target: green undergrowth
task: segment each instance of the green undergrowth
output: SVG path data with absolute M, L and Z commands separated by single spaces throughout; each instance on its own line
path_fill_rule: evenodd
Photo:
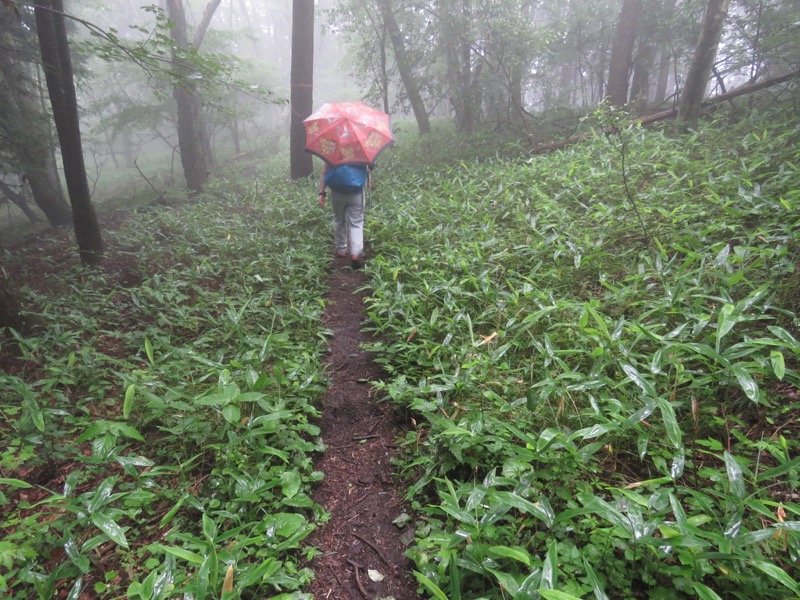
M 6 341 L 2 352 L 17 353 L 16 367 L 0 376 L 3 448 L 0 457 L 0 528 L 0 595 L 6 598 L 220 598 L 224 575 L 230 567 L 235 573 L 235 598 L 299 597 L 313 574 L 302 564 L 312 551 L 301 543 L 324 515 L 307 494 L 321 474 L 313 470 L 312 455 L 320 450 L 317 403 L 327 381 L 321 359 L 328 336 L 321 322 L 328 256 L 328 220 L 310 199 L 310 187 L 260 175 L 250 181 L 219 181 L 197 199 L 133 213 L 121 230 L 105 233 L 109 251 L 104 268 L 49 273 L 47 289 L 22 289 L 22 304 L 37 314 L 38 332 Z
M 368 226 L 376 256 L 369 262 L 369 327 L 379 339 L 370 346 L 389 375 L 378 385 L 385 397 L 406 411 L 416 427 L 405 437 L 402 469 L 417 516 L 415 544 L 409 549 L 420 584 L 431 599 L 572 598 L 800 598 L 800 504 L 797 500 L 799 449 L 797 276 L 800 194 L 797 148 L 800 143 L 800 121 L 793 110 L 756 111 L 734 124 L 723 118 L 683 137 L 632 127 L 548 155 L 525 159 L 463 160 L 456 164 L 376 171 L 377 191 Z

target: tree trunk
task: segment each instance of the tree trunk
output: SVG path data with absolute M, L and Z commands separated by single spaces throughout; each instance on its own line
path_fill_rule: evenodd
M 0 267 L 0 330 L 6 328 L 10 328 L 22 333 L 26 333 L 28 328 L 25 320 L 20 313 L 20 304 L 16 291 L 10 283 L 5 274 L 4 270 Z
M 48 222 L 55 227 L 61 227 L 73 222 L 72 213 L 64 198 L 60 182 L 57 178 L 57 173 L 47 164 L 30 167 L 24 174 L 31 191 L 34 202 L 45 215 Z M 47 160 L 54 160 L 53 153 L 49 151 L 41 157 Z
M 2 109 L 0 120 L 0 135 L 14 171 L 20 173 L 29 184 L 34 193 L 34 201 L 44 214 L 50 224 L 56 227 L 64 226 L 72 222 L 72 214 L 61 187 L 53 149 L 55 142 L 52 137 L 52 121 L 47 109 L 40 100 L 42 93 L 32 71 L 22 58 L 23 48 L 18 51 L 0 51 L 0 81 L 4 82 L 0 95 L 0 105 Z M 28 36 L 29 30 L 21 21 L 20 16 L 9 7 L 0 7 L 0 30 L 8 34 L 7 44 L 21 44 Z M 28 209 L 28 204 L 24 201 L 23 206 Z
M 634 112 L 640 113 L 646 110 L 649 102 L 651 81 L 650 80 L 650 75 L 652 71 L 655 47 L 647 41 L 640 44 L 634 60 L 633 73 L 630 89 L 630 103 L 632 104 Z
M 239 127 L 239 119 L 234 115 L 230 123 L 230 127 L 232 135 L 232 141 L 233 139 L 235 154 L 241 154 L 241 147 Z
M 305 128 L 303 122 L 312 112 L 313 104 L 313 65 L 314 43 L 314 0 L 293 0 L 291 78 L 291 91 L 290 96 L 291 112 L 290 135 L 290 171 L 292 180 L 307 177 L 313 174 L 313 156 L 305 151 Z
M 687 74 L 683 90 L 679 102 L 677 120 L 679 128 L 688 129 L 694 127 L 699 116 L 707 85 L 727 15 L 730 0 L 708 0 L 700 34 L 692 61 Z
M 72 208 L 74 226 L 81 260 L 84 264 L 93 265 L 99 262 L 103 248 L 99 224 L 91 199 L 91 195 L 85 168 L 76 96 L 62 0 L 38 0 L 34 6 L 39 43 L 46 80 L 60 146 L 66 182 Z
M 673 54 L 669 33 L 669 25 L 672 21 L 675 7 L 676 0 L 664 0 L 660 10 L 661 18 L 659 19 L 661 24 L 661 29 L 658 42 L 659 48 L 659 61 L 657 82 L 653 100 L 654 104 L 659 105 L 665 100 L 667 87 L 669 80 L 671 63 Z
M 641 9 L 641 0 L 623 0 L 612 45 L 606 97 L 611 106 L 621 107 L 626 106 L 628 99 L 628 82 L 631 69 L 633 52 Z
M 380 86 L 384 112 L 389 114 L 390 110 L 389 91 L 390 80 L 388 70 L 387 44 L 387 39 L 388 32 L 384 23 L 381 29 L 379 45 L 380 49 Z
M 378 0 L 379 9 L 390 38 L 395 59 L 401 79 L 412 108 L 420 134 L 429 134 L 431 130 L 427 112 L 418 87 L 413 75 L 412 70 L 406 51 L 404 39 L 394 15 L 391 4 L 391 0 Z
M 193 85 L 189 77 L 192 72 L 192 66 L 182 55 L 189 48 L 185 14 L 181 0 L 166 0 L 169 18 L 174 24 L 172 31 L 172 38 L 175 43 L 172 53 L 175 75 L 178 80 L 173 86 L 173 95 L 177 108 L 177 132 L 182 165 L 188 188 L 194 193 L 200 193 L 208 176 L 206 160 L 204 153 L 202 137 L 204 133 L 200 120 L 201 107 Z
M 39 220 L 37 215 L 28 204 L 25 197 L 0 180 L 0 191 L 7 199 L 9 201 L 18 207 L 32 223 L 34 223 Z

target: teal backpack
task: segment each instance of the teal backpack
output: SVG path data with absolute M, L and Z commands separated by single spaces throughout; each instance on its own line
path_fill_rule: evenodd
M 334 167 L 329 166 L 324 177 L 324 183 L 334 191 L 346 193 L 355 193 L 361 191 L 368 179 L 368 168 L 364 165 L 358 165 L 345 164 Z

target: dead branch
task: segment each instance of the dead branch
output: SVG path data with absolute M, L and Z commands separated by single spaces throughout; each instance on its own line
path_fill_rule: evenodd
M 706 100 L 703 104 L 704 108 L 773 86 L 781 84 L 794 79 L 800 77 L 800 69 L 778 77 L 757 83 L 744 85 L 725 93 Z M 584 134 L 539 146 L 532 149 L 528 154 L 535 155 L 549 153 L 588 139 L 593 134 Z M 631 125 L 635 124 L 645 127 L 657 122 L 673 118 L 677 115 L 677 109 L 671 109 L 643 117 L 634 118 L 629 121 Z
M 368 596 L 366 591 L 364 588 L 360 578 L 359 570 L 364 568 L 363 567 L 351 559 L 347 559 L 347 563 L 352 566 L 355 574 L 356 583 L 358 588 L 365 600 L 368 600 Z
M 390 573 L 393 568 L 389 562 L 384 556 L 380 550 L 373 544 L 361 536 L 353 532 L 352 536 L 361 541 L 370 547 L 381 559 L 390 571 Z

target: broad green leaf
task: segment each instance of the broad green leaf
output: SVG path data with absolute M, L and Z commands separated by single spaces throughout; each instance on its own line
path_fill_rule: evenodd
M 734 364 L 730 367 L 742 390 L 749 399 L 754 402 L 759 402 L 759 388 L 756 382 L 749 372 L 740 364 Z
M 91 513 L 91 521 L 112 540 L 118 545 L 128 549 L 128 542 L 122 529 L 113 519 L 103 512 L 96 511 Z
M 146 440 L 137 429 L 127 424 L 112 422 L 109 426 L 109 431 L 116 435 L 120 435 L 143 442 Z
M 581 598 L 572 595 L 558 590 L 548 589 L 542 588 L 538 590 L 538 591 L 542 597 L 548 600 L 581 600 Z
M 127 419 L 131 412 L 135 398 L 136 386 L 135 384 L 129 384 L 126 389 L 124 398 L 123 407 L 123 417 Z
M 17 479 L 13 478 L 0 478 L 0 485 L 6 485 L 15 488 L 31 488 L 32 486 L 28 483 L 22 480 Z
M 725 304 L 719 312 L 717 323 L 716 342 L 715 349 L 718 354 L 720 351 L 721 343 L 725 336 L 729 333 L 736 323 L 735 319 L 731 318 L 735 307 L 731 304 Z
M 755 567 L 779 583 L 790 589 L 796 595 L 800 595 L 800 585 L 781 568 L 774 564 L 766 561 L 756 560 L 751 560 L 750 563 Z
M 278 514 L 269 515 L 264 519 L 266 527 L 266 534 L 269 538 L 277 536 L 287 538 L 293 535 L 300 530 L 307 524 L 307 520 L 303 515 L 295 513 L 276 513 Z
M 205 513 L 203 513 L 202 518 L 202 530 L 204 535 L 208 541 L 212 543 L 216 540 L 217 534 L 217 527 L 215 522 Z
M 767 328 L 775 337 L 795 350 L 800 349 L 800 342 L 793 337 L 785 328 L 777 326 L 768 326 Z
M 223 407 L 222 412 L 223 418 L 229 423 L 234 425 L 238 424 L 241 418 L 241 412 L 239 406 L 235 404 L 229 404 Z
M 785 364 L 784 356 L 782 352 L 776 350 L 772 350 L 770 354 L 770 359 L 772 368 L 775 375 L 779 380 L 783 380 L 786 371 Z
M 124 467 L 152 467 L 155 463 L 153 461 L 143 456 L 131 456 L 115 455 L 114 457 L 117 462 Z
M 289 471 L 284 471 L 281 475 L 281 485 L 284 496 L 290 498 L 296 495 L 302 486 L 302 479 L 299 473 L 293 469 Z
M 587 559 L 583 558 L 584 565 L 586 569 L 588 579 L 593 591 L 596 600 L 609 600 L 609 599 L 602 587 L 600 580 Z
M 692 585 L 700 600 L 724 600 L 707 586 L 703 584 L 695 581 Z
M 417 580 L 431 593 L 439 600 L 448 600 L 448 599 L 444 592 L 432 581 L 426 576 L 420 572 L 416 571 L 412 571 Z
M 242 573 L 235 585 L 240 588 L 244 588 L 264 582 L 281 568 L 282 563 L 273 557 L 269 557 L 259 564 L 254 566 L 246 565 L 242 568 Z
M 487 550 L 492 554 L 501 557 L 510 558 L 521 562 L 527 566 L 531 566 L 531 560 L 530 556 L 524 548 L 520 547 L 496 546 L 492 546 Z
M 187 497 L 183 495 L 175 504 L 164 516 L 159 523 L 159 527 L 162 527 L 168 524 L 183 505 Z
M 521 586 L 511 574 L 500 570 L 486 567 L 485 570 L 493 574 L 502 588 L 504 589 L 514 597 L 520 592 Z M 538 582 L 539 570 L 529 576 L 529 578 Z
M 154 364 L 154 354 L 152 344 L 149 338 L 146 337 L 144 341 L 145 352 L 148 359 L 151 364 Z
M 625 373 L 645 394 L 649 398 L 654 398 L 656 395 L 654 387 L 649 381 L 645 380 L 635 367 L 626 363 L 622 363 L 622 368 Z
M 77 600 L 81 597 L 81 593 L 83 589 L 83 576 L 79 576 L 75 581 L 66 598 L 66 600 Z
M 461 574 L 457 560 L 458 552 L 455 550 L 451 550 L 450 553 L 449 567 L 450 583 L 450 595 L 449 600 L 461 600 Z
M 555 588 L 557 576 L 557 565 L 558 561 L 557 552 L 557 541 L 553 539 L 549 546 L 543 563 L 540 584 L 541 588 L 551 589 Z
M 682 432 L 678 423 L 674 409 L 671 403 L 666 398 L 658 397 L 658 405 L 661 413 L 668 439 L 672 446 L 677 449 L 682 448 Z
M 178 547 L 167 546 L 161 545 L 161 548 L 166 552 L 176 557 L 193 564 L 201 565 L 205 559 L 200 555 L 182 548 Z
M 774 479 L 791 471 L 800 468 L 800 456 L 798 456 L 793 459 L 783 464 L 764 471 L 756 476 L 756 481 L 759 482 Z
M 726 469 L 726 473 L 730 484 L 730 488 L 731 492 L 737 499 L 741 500 L 745 497 L 746 491 L 745 493 L 744 481 L 741 468 L 737 461 L 729 452 L 725 451 L 723 455 Z

